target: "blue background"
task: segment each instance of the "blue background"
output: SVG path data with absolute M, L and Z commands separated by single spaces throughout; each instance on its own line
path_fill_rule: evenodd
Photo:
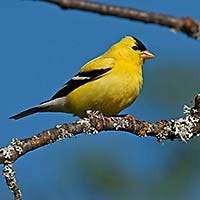
M 176 118 L 183 115 L 182 110 L 184 104 L 191 104 L 195 94 L 199 93 L 200 78 L 199 57 L 200 45 L 198 41 L 164 27 L 91 13 L 73 10 L 61 10 L 58 6 L 42 2 L 13 0 L 0 2 L 0 48 L 1 84 L 0 145 L 4 146 L 9 144 L 12 138 L 26 138 L 56 125 L 77 120 L 78 118 L 69 114 L 53 113 L 33 115 L 18 121 L 8 120 L 9 116 L 35 105 L 49 98 L 88 61 L 104 52 L 110 46 L 126 35 L 131 35 L 135 36 L 144 42 L 150 51 L 156 54 L 156 59 L 148 60 L 144 66 L 144 84 L 141 94 L 132 106 L 122 112 L 132 114 L 137 117 L 151 122 L 162 119 Z M 158 199 L 199 199 L 200 165 L 199 157 L 200 145 L 198 137 L 187 144 L 175 141 L 173 142 L 157 143 L 155 138 L 139 138 L 124 132 L 103 132 L 94 136 L 82 135 L 49 145 L 27 154 L 18 160 L 15 165 L 17 179 L 22 191 L 24 199 L 95 199 Z M 200 3 L 196 0 L 178 2 L 173 0 L 164 1 L 146 0 L 114 0 L 101 2 L 179 16 L 189 16 L 200 21 L 199 7 Z M 0 199 L 12 199 L 12 195 L 8 190 L 4 178 L 0 175 Z

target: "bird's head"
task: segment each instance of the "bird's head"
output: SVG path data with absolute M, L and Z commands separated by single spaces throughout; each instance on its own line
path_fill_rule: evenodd
M 149 51 L 148 51 L 144 44 L 139 40 L 136 38 L 132 36 L 127 36 L 123 38 L 119 41 L 119 42 L 112 46 L 110 50 L 111 50 L 112 54 L 116 54 L 117 56 L 121 55 L 123 57 L 130 57 L 134 59 L 141 58 L 139 59 L 143 62 L 146 59 L 154 58 L 156 56 Z

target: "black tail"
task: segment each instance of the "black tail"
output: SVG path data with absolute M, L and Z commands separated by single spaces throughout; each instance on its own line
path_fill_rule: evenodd
M 61 98 L 57 98 L 57 99 L 46 101 L 32 108 L 28 109 L 13 116 L 9 117 L 10 119 L 14 119 L 16 120 L 22 118 L 26 116 L 31 115 L 38 112 L 63 112 L 64 107 L 64 103 L 65 99 Z
M 35 113 L 40 112 L 42 108 L 38 106 L 39 107 L 34 107 L 24 111 L 20 113 L 13 116 L 9 117 L 9 119 L 15 119 L 16 120 L 24 117 Z

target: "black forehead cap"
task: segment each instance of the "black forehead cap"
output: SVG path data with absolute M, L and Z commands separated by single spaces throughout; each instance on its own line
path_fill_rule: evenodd
M 136 44 L 139 50 L 143 51 L 147 50 L 145 46 L 141 41 L 134 37 L 132 37 L 136 40 Z

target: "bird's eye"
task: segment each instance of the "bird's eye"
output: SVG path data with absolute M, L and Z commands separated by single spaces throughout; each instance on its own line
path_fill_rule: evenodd
M 136 46 L 133 46 L 132 49 L 136 51 L 140 49 Z

